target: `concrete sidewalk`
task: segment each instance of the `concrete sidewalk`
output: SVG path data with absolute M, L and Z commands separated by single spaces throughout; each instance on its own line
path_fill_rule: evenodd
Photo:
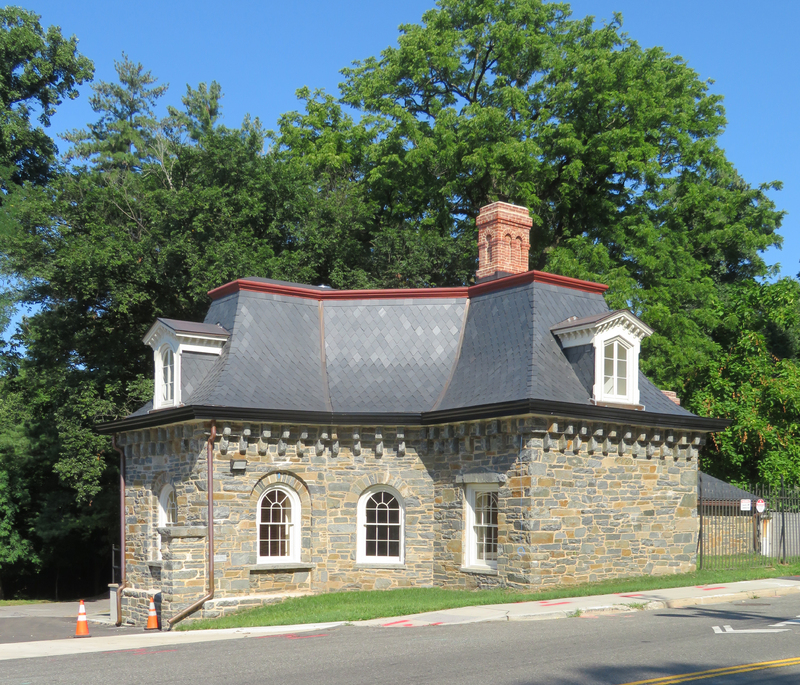
M 707 586 L 695 586 L 640 592 L 459 608 L 413 615 L 356 622 L 351 625 L 366 628 L 399 628 L 454 625 L 498 621 L 541 620 L 605 612 L 688 607 L 698 605 L 723 603 L 752 598 L 777 597 L 800 592 L 800 577 L 757 580 Z M 345 621 L 332 623 L 182 632 L 131 633 L 78 640 L 74 639 L 48 640 L 0 645 L 0 660 L 144 649 L 202 642 L 281 635 L 291 639 L 309 636 L 295 633 L 320 632 L 344 625 Z M 46 605 L 25 605 L 20 607 L 2 607 L 10 613 L 15 609 L 20 612 L 47 611 Z M 51 605 L 51 611 L 60 611 Z
M 540 620 L 578 616 L 585 613 L 618 612 L 683 607 L 728 602 L 757 597 L 776 597 L 800 592 L 800 579 L 777 578 L 722 584 L 685 587 L 620 594 L 600 595 L 529 602 L 466 607 L 386 619 L 377 619 L 355 623 L 354 625 L 381 627 L 408 627 L 450 625 L 495 621 Z

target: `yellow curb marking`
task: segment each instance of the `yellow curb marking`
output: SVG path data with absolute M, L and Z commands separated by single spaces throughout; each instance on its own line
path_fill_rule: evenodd
M 691 681 L 762 670 L 800 665 L 800 656 L 781 660 L 755 663 L 690 673 L 669 676 L 627 683 L 623 685 L 673 685 Z

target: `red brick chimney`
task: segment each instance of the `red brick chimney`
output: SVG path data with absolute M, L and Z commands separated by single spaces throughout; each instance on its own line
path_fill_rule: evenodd
M 482 207 L 476 221 L 478 228 L 479 263 L 476 275 L 476 282 L 488 281 L 528 271 L 529 249 L 529 235 L 532 222 L 527 208 L 502 202 L 495 203 Z

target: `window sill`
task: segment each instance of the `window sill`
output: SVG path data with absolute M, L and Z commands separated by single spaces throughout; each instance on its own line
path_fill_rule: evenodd
M 645 409 L 644 405 L 630 403 L 623 398 L 621 399 L 606 399 L 598 400 L 594 399 L 590 400 L 593 405 L 603 407 L 637 410 L 641 411 Z
M 265 572 L 276 571 L 276 572 L 296 570 L 308 570 L 312 569 L 316 566 L 313 564 L 302 562 L 294 562 L 288 561 L 286 562 L 260 563 L 248 566 L 249 572 Z
M 180 526 L 171 524 L 169 525 L 160 527 L 156 529 L 158 533 L 164 537 L 173 538 L 207 537 L 207 528 L 204 526 Z
M 402 562 L 392 561 L 390 562 L 366 561 L 356 562 L 354 569 L 379 569 L 383 568 L 394 569 L 404 569 L 406 565 Z
M 492 567 L 484 566 L 462 566 L 459 570 L 464 573 L 479 574 L 493 576 L 498 576 L 499 574 L 497 569 Z

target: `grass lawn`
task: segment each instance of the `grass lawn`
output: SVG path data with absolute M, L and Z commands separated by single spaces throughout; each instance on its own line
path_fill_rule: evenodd
M 532 601 L 649 590 L 705 584 L 714 584 L 783 576 L 800 575 L 800 563 L 774 567 L 725 571 L 701 571 L 687 574 L 619 579 L 587 584 L 566 586 L 536 592 L 501 589 L 470 591 L 439 588 L 410 588 L 383 591 L 341 592 L 287 599 L 279 603 L 244 611 L 217 619 L 209 619 L 178 626 L 178 630 L 212 629 L 345 621 L 354 621 L 419 613 L 458 607 L 526 601 Z
M 10 606 L 32 604 L 42 603 L 46 603 L 51 600 L 37 600 L 15 599 L 11 600 L 0 600 L 0 606 Z

